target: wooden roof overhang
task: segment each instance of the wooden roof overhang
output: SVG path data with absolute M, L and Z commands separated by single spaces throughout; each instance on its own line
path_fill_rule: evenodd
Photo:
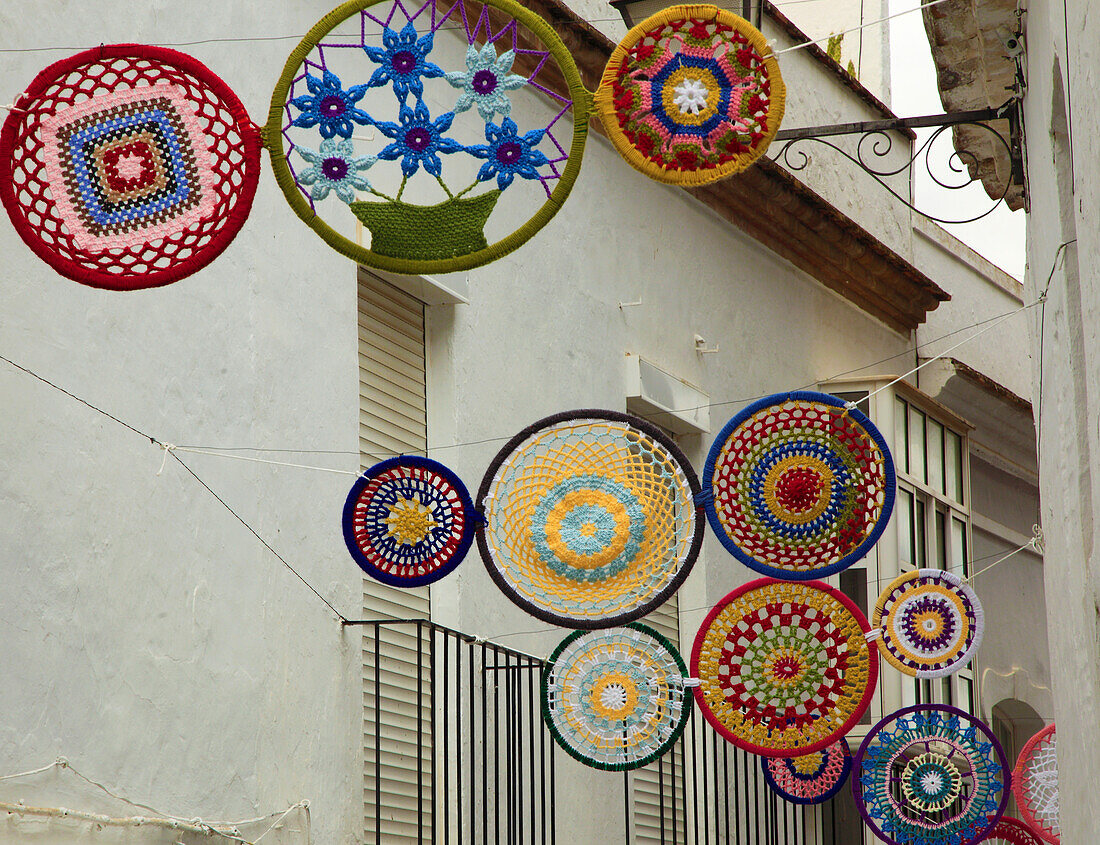
M 915 329 L 939 303 L 950 299 L 949 294 L 892 249 L 778 165 L 763 157 L 745 172 L 720 182 L 687 191 L 741 230 L 841 296 L 903 335 Z M 558 0 L 523 0 L 525 5 L 551 23 L 573 56 L 586 87 L 595 91 L 614 46 L 611 41 Z M 844 80 L 863 100 L 892 117 L 887 108 L 841 70 Z M 809 40 L 767 3 L 764 11 L 794 37 Z M 540 81 L 564 94 L 567 90 L 564 79 L 548 75 Z M 829 73 L 837 71 L 821 49 L 808 48 L 808 53 L 826 61 Z M 593 122 L 593 130 L 603 132 L 598 122 Z

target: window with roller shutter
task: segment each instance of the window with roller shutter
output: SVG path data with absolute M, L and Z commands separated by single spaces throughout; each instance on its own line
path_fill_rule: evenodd
M 426 690 L 432 679 L 423 656 L 427 648 L 417 639 L 431 636 L 427 629 L 414 626 L 367 626 L 363 630 L 364 726 L 364 815 L 366 840 L 390 843 L 430 842 L 431 830 L 426 830 L 423 797 L 430 767 L 432 713 L 420 691 Z M 361 467 L 365 468 L 400 453 L 423 453 L 427 441 L 424 317 L 424 304 L 366 271 L 358 271 L 358 314 L 360 409 L 359 443 Z M 429 619 L 429 587 L 397 589 L 363 576 L 364 619 Z

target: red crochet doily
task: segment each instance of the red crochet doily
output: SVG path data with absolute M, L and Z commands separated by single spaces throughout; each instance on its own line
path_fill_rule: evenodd
M 237 97 L 221 79 L 196 60 L 177 51 L 144 45 L 122 44 L 91 48 L 45 68 L 16 101 L 0 132 L 0 198 L 21 237 L 37 255 L 64 276 L 92 286 L 124 291 L 168 284 L 201 269 L 224 250 L 240 230 L 251 209 L 260 171 L 260 134 Z M 133 176 L 131 187 L 150 174 L 141 167 L 163 167 L 164 151 L 179 150 L 170 139 L 159 152 L 151 142 L 137 152 L 111 149 L 112 140 L 102 143 L 109 112 L 133 112 L 137 100 L 154 88 L 167 93 L 167 126 L 180 128 L 178 140 L 197 142 L 207 155 L 186 160 L 190 150 L 182 150 L 180 160 L 196 166 L 201 175 L 202 202 L 176 202 L 171 198 L 146 215 L 149 237 L 142 237 L 141 225 L 130 225 L 119 239 L 120 247 L 104 236 L 90 246 L 91 236 L 71 225 L 83 210 L 75 173 L 58 153 L 58 137 L 72 138 L 82 128 L 91 125 L 96 133 L 98 172 L 92 182 L 84 181 L 84 194 L 97 200 L 122 184 L 118 169 L 105 173 L 102 162 L 109 156 L 127 156 L 122 176 Z M 123 207 L 129 196 L 123 190 L 111 196 L 116 208 Z M 129 195 L 145 202 L 152 188 L 140 187 Z M 125 132 L 140 133 L 145 127 L 129 126 Z M 186 216 L 177 210 L 186 205 Z

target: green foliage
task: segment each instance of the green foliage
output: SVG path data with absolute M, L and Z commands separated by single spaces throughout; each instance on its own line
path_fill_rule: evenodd
M 841 49 L 845 33 L 841 33 L 829 36 L 827 44 L 826 52 L 828 56 L 839 64 L 841 60 Z

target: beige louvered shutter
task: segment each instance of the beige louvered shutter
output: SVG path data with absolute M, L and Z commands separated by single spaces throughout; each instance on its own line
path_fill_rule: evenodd
M 630 841 L 636 845 L 662 845 L 675 842 L 686 843 L 686 817 L 683 758 L 681 752 L 682 738 L 661 759 L 630 773 L 633 804 L 633 815 Z M 658 631 L 679 650 L 679 596 L 675 595 L 639 621 Z
M 431 633 L 414 625 L 365 626 L 363 632 L 365 811 L 365 842 L 416 843 L 432 841 L 420 800 L 431 757 L 431 714 L 427 696 L 419 697 L 418 689 L 426 690 L 431 680 L 425 658 Z M 423 453 L 426 445 L 424 305 L 361 268 L 358 289 L 361 464 L 365 469 L 378 461 L 402 453 Z M 364 619 L 427 619 L 429 615 L 429 587 L 397 589 L 363 576 Z

